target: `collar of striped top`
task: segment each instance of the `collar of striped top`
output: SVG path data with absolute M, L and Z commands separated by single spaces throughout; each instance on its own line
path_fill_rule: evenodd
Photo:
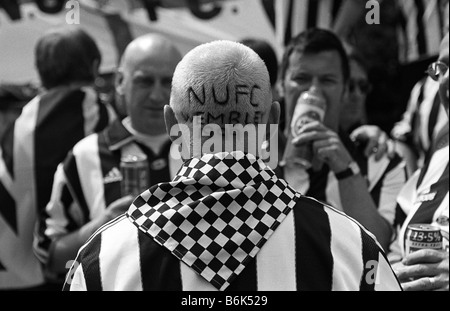
M 134 137 L 123 125 L 121 119 L 115 119 L 111 124 L 111 125 L 106 128 L 103 133 L 105 137 L 108 148 L 113 151 L 117 150 L 121 148 L 125 145 L 133 141 L 134 141 Z
M 283 180 L 277 178 L 274 172 L 259 159 L 252 155 L 241 152 L 207 154 L 200 158 L 194 158 L 184 163 L 179 172 L 172 182 L 159 184 L 144 192 L 136 198 L 127 213 L 130 220 L 141 230 L 193 269 L 219 290 L 226 289 L 257 253 L 294 206 L 300 195 Z

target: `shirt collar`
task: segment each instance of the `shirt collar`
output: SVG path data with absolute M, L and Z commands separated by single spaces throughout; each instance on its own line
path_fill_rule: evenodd
M 127 144 L 135 140 L 133 136 L 123 125 L 121 120 L 116 119 L 112 124 L 105 129 L 104 134 L 107 146 L 109 150 L 113 151 L 118 150 Z

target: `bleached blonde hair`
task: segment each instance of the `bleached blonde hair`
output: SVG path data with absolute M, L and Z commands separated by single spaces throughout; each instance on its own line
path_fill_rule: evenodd
M 190 125 L 194 116 L 203 114 L 208 120 L 204 123 L 214 123 L 222 126 L 229 123 L 238 124 L 263 124 L 267 122 L 272 101 L 272 94 L 269 73 L 263 60 L 250 48 L 238 42 L 223 40 L 219 40 L 197 46 L 186 54 L 178 65 L 173 76 L 170 104 L 178 121 Z

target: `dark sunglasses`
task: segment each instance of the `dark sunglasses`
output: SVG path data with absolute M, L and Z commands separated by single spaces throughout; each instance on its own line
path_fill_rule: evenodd
M 444 75 L 445 75 L 448 70 L 448 66 L 444 63 L 439 61 L 432 63 L 428 68 L 426 72 L 434 81 L 439 81 L 440 77 Z
M 366 95 L 366 94 L 370 93 L 371 89 L 371 85 L 367 80 L 361 79 L 360 80 L 350 79 L 349 84 L 349 90 L 352 94 L 355 90 L 357 86 L 361 93 Z

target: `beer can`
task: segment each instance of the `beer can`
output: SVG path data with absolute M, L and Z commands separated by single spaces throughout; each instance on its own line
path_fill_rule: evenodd
M 122 176 L 121 189 L 122 196 L 131 195 L 135 197 L 141 193 L 149 188 L 149 168 L 147 158 L 144 156 L 128 155 L 121 158 L 120 167 L 121 172 Z
M 319 92 L 314 89 L 302 93 L 297 101 L 290 126 L 290 131 L 288 139 L 291 140 L 299 135 L 299 132 L 304 124 L 314 121 L 323 121 L 325 114 L 326 104 L 326 100 Z M 288 143 L 285 153 L 285 161 L 289 161 L 300 165 L 307 169 L 311 167 L 313 155 L 312 144 L 306 144 L 299 146 L 294 146 L 290 143 Z
M 405 254 L 409 254 L 418 250 L 423 249 L 434 249 L 439 250 L 443 249 L 443 238 L 439 227 L 434 226 L 429 224 L 410 224 L 407 228 L 405 235 Z

